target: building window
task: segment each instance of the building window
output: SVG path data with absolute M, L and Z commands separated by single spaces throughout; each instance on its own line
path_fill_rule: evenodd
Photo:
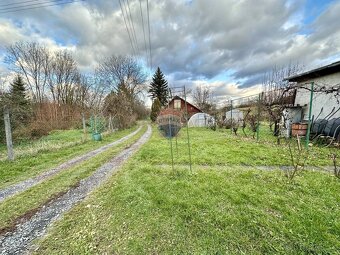
M 181 100 L 174 100 L 174 109 L 180 110 L 181 108 Z

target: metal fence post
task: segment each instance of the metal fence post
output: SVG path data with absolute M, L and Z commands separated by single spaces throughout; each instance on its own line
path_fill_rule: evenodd
M 308 121 L 308 125 L 306 137 L 305 144 L 306 149 L 308 149 L 310 138 L 311 121 L 312 111 L 313 98 L 314 86 L 314 82 L 311 82 L 311 88 L 310 97 L 309 108 Z
M 11 127 L 10 120 L 9 109 L 6 105 L 4 108 L 4 118 L 5 126 L 6 140 L 8 156 L 8 159 L 12 161 L 13 160 L 14 160 L 13 144 L 12 139 Z
M 185 105 L 186 123 L 187 138 L 188 146 L 189 159 L 190 169 L 190 173 L 192 173 L 192 166 L 191 149 L 189 133 L 188 120 L 189 120 L 188 115 L 187 100 L 186 93 L 186 89 L 184 85 L 183 89 L 184 93 Z

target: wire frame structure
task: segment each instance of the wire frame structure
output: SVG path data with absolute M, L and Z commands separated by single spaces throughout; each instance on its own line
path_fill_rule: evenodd
M 177 136 L 182 126 L 186 124 L 187 145 L 189 158 L 189 162 L 190 172 L 192 172 L 191 146 L 190 143 L 189 129 L 187 124 L 188 122 L 188 110 L 186 94 L 186 89 L 184 85 L 180 87 L 171 87 L 169 90 L 170 101 L 174 95 L 178 95 L 184 97 L 185 105 L 184 109 L 181 111 L 175 109 L 171 109 L 169 103 L 167 108 L 162 110 L 159 115 L 157 119 L 158 128 L 160 132 L 163 136 L 169 140 L 173 173 L 174 171 L 174 165 L 173 144 L 173 140 L 175 137 L 175 142 L 177 154 L 178 154 L 178 149 Z M 184 119 L 184 123 L 180 122 Z
M 167 108 L 165 109 L 160 111 L 160 113 L 157 119 L 158 128 L 160 132 L 165 138 L 170 139 L 171 139 L 177 136 L 181 128 L 181 112 L 178 111 L 173 109 Z

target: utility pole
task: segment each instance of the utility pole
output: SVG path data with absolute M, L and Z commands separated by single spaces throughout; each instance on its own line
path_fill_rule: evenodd
M 8 156 L 8 160 L 9 160 L 13 161 L 14 159 L 13 145 L 12 138 L 11 127 L 10 120 L 9 109 L 6 105 L 4 108 L 4 118 L 5 126 L 6 140 Z

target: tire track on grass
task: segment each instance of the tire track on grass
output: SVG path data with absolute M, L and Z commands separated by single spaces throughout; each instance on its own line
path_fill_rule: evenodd
M 97 188 L 122 166 L 122 164 L 134 154 L 143 144 L 147 142 L 151 135 L 152 131 L 151 127 L 148 124 L 148 129 L 136 143 L 120 152 L 117 156 L 97 169 L 94 174 L 79 182 L 78 186 L 69 190 L 69 191 L 49 203 L 43 207 L 30 218 L 26 221 L 17 225 L 15 230 L 7 233 L 0 237 L 0 254 L 21 254 L 27 252 L 33 240 L 44 235 L 48 226 L 53 222 L 61 217 L 64 213 L 68 211 L 79 202 L 83 200 L 90 192 Z
M 62 171 L 74 166 L 75 165 L 93 157 L 105 151 L 110 148 L 119 144 L 127 140 L 136 134 L 140 131 L 141 127 L 138 128 L 138 129 L 131 133 L 115 141 L 92 151 L 88 152 L 84 154 L 71 159 L 63 163 L 58 166 L 47 171 L 37 176 L 20 182 L 9 186 L 5 188 L 0 190 L 0 202 L 14 195 L 24 191 L 42 182 L 48 178 L 53 176 Z

